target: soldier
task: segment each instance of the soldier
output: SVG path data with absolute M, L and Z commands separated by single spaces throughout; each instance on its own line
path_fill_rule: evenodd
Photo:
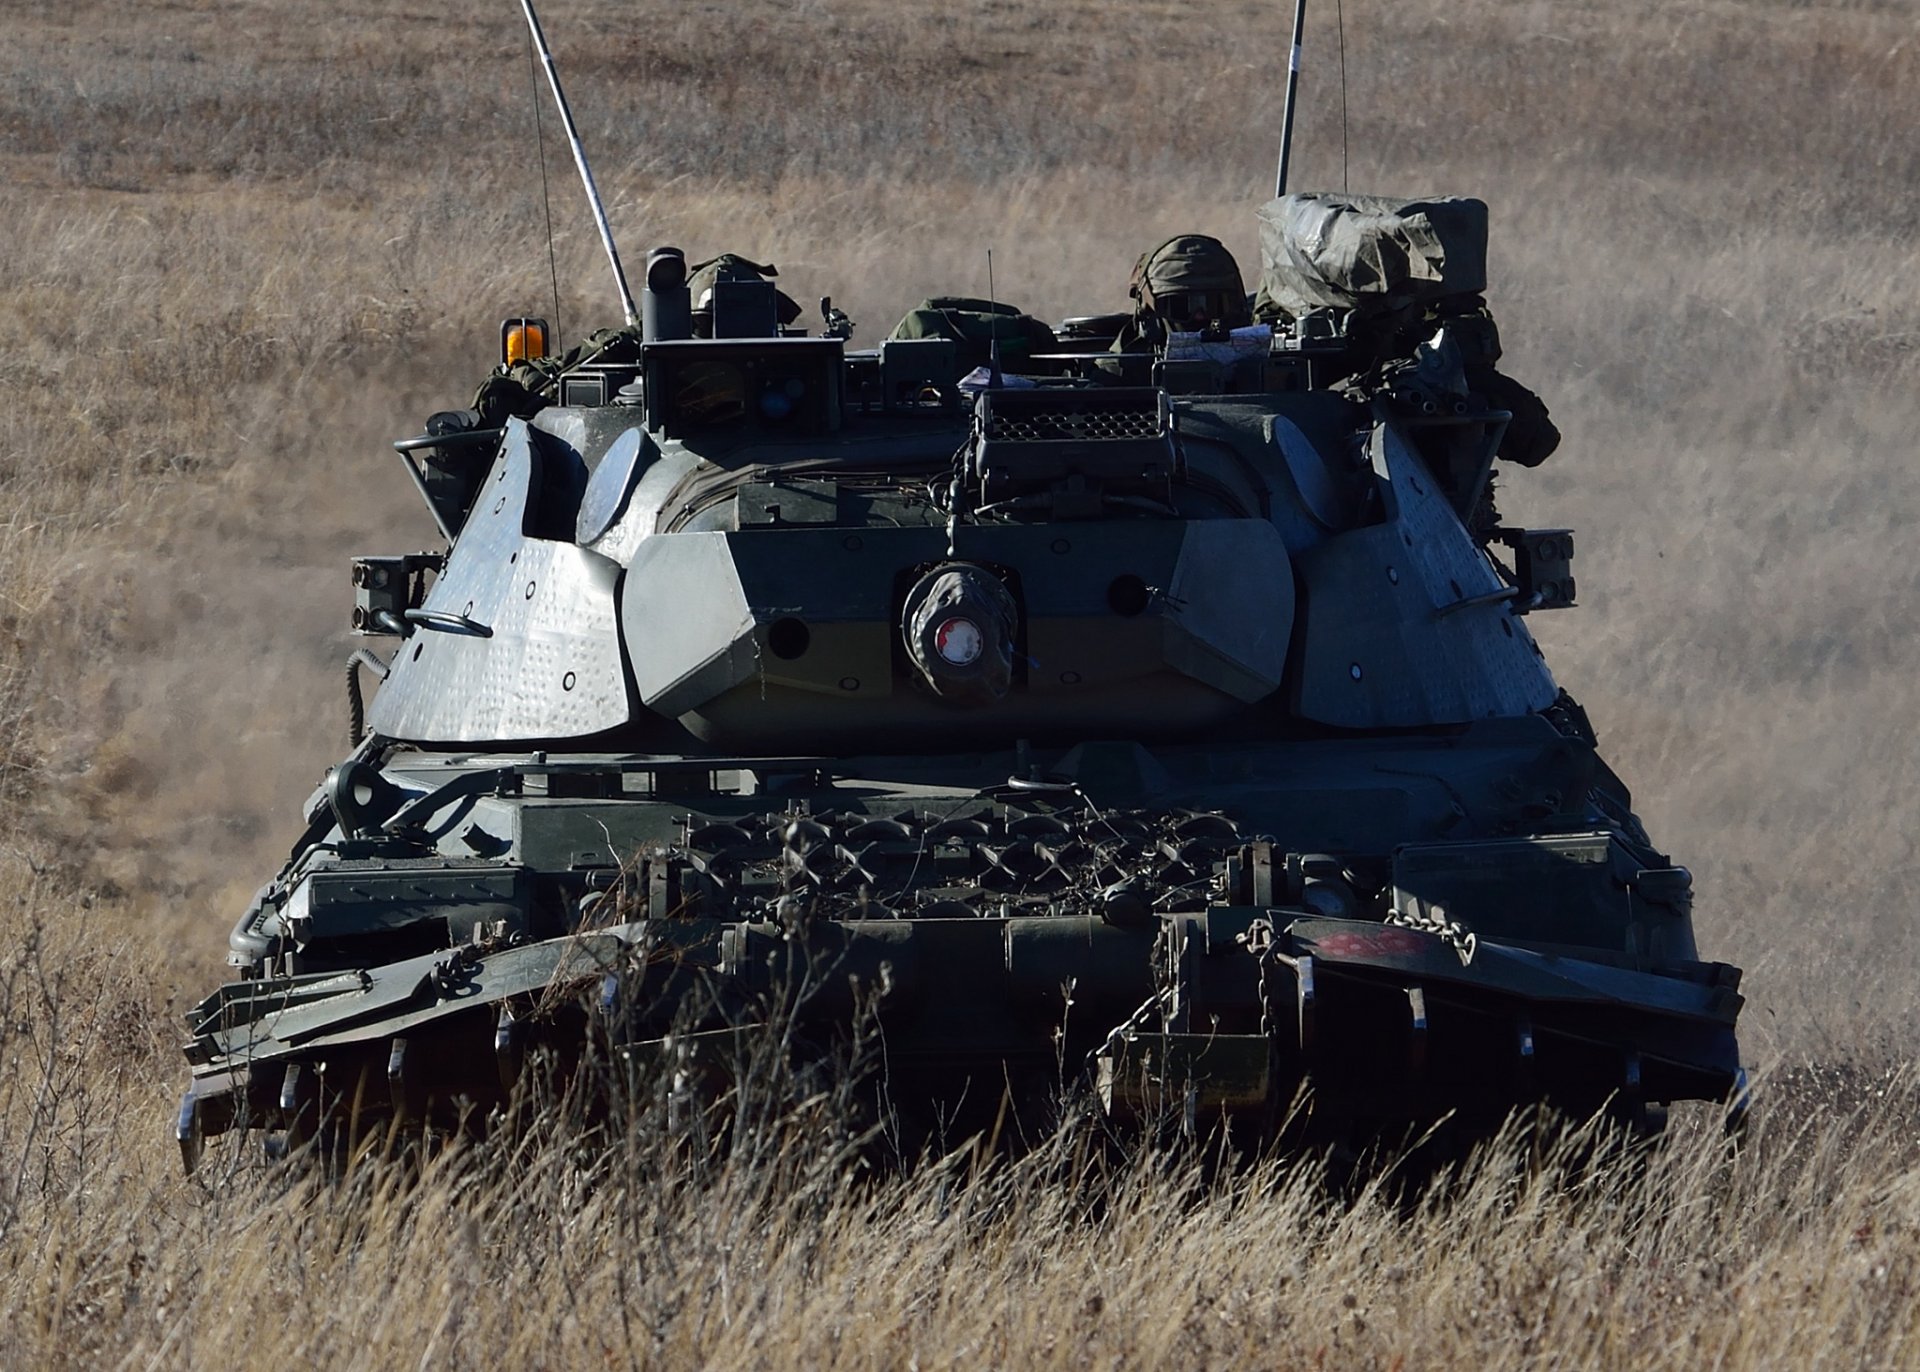
M 1187 332 L 1219 337 L 1253 322 L 1244 283 L 1236 260 L 1220 240 L 1200 234 L 1181 234 L 1168 239 L 1140 256 L 1133 270 L 1128 290 L 1134 302 L 1133 316 L 1114 341 L 1113 352 L 1149 352 L 1163 343 L 1170 332 Z
M 1497 369 L 1502 353 L 1498 330 L 1481 296 L 1476 295 L 1447 302 L 1438 319 L 1460 346 L 1466 384 L 1492 408 L 1507 410 L 1513 415 L 1500 445 L 1499 458 L 1526 467 L 1539 467 L 1558 447 L 1561 436 L 1543 400 L 1528 387 Z
M 692 305 L 694 336 L 709 338 L 714 337 L 714 287 L 721 283 L 770 283 L 779 273 L 773 264 L 760 264 L 733 253 L 724 253 L 690 268 L 688 284 Z M 795 324 L 802 312 L 801 305 L 775 286 L 771 292 L 773 300 L 773 331 Z

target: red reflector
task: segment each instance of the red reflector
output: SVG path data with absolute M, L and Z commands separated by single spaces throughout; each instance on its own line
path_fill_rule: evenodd
M 954 615 L 939 625 L 935 634 L 935 647 L 941 658 L 952 666 L 967 666 L 978 660 L 984 648 L 984 636 L 979 626 L 970 618 Z

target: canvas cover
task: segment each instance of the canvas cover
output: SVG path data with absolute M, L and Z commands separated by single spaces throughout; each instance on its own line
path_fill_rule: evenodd
M 732 282 L 760 280 L 770 280 L 778 275 L 777 267 L 771 264 L 759 264 L 737 254 L 723 253 L 716 257 L 694 265 L 689 270 L 688 282 L 691 301 L 696 310 L 703 308 L 703 299 L 718 281 Z M 776 289 L 776 308 L 779 325 L 792 325 L 802 315 L 802 307 L 783 291 Z
M 963 372 L 988 363 L 993 342 L 998 342 L 1003 366 L 1009 369 L 1024 367 L 1032 355 L 1053 350 L 1056 335 L 1046 323 L 1004 303 L 966 297 L 935 297 L 923 301 L 904 316 L 888 337 L 895 339 L 947 338 L 956 343 L 956 361 Z
M 1484 291 L 1486 284 L 1487 205 L 1478 199 L 1446 197 L 1415 200 L 1314 191 L 1271 199 L 1258 210 L 1263 264 L 1255 312 L 1263 319 L 1294 318 L 1325 307 L 1385 312 L 1413 304 Z

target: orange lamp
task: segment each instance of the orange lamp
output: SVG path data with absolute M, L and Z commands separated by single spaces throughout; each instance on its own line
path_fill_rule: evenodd
M 515 317 L 503 321 L 501 327 L 501 362 L 509 366 L 522 362 L 541 359 L 547 356 L 548 323 L 543 318 Z

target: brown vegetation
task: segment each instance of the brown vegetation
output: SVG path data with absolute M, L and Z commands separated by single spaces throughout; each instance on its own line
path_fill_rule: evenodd
M 615 1363 L 1015 1365 L 1174 1362 L 1433 1366 L 1899 1364 L 1915 1359 L 1920 1209 L 1920 1086 L 1896 1066 L 1913 1055 L 1920 617 L 1914 434 L 1920 431 L 1919 45 L 1912 0 L 1353 4 L 1347 35 L 1353 189 L 1480 194 L 1494 207 L 1494 292 L 1513 370 L 1546 396 L 1570 439 L 1551 465 L 1507 482 L 1513 515 L 1581 530 L 1583 609 L 1542 626 L 1559 676 L 1588 706 L 1654 834 L 1698 873 L 1702 947 L 1749 968 L 1748 1052 L 1764 1069 L 1756 1144 L 1728 1169 L 1695 1120 L 1647 1168 L 1601 1182 L 1498 1164 L 1411 1215 L 1377 1198 L 1330 1206 L 1308 1175 L 1264 1175 L 1198 1192 L 1176 1165 L 1143 1163 L 1090 1219 L 1044 1158 L 1006 1174 L 845 1191 L 824 1152 L 682 1186 L 651 1154 L 611 1159 L 603 1175 L 456 1156 L 405 1197 L 371 1174 L 344 1193 L 239 1165 L 210 1185 L 181 1182 L 161 1127 L 180 1083 L 175 1013 L 219 977 L 222 933 L 292 833 L 298 800 L 339 750 L 346 555 L 427 545 L 432 529 L 383 445 L 478 381 L 501 313 L 551 306 L 528 53 L 514 5 L 429 9 L 221 0 L 14 6 L 0 22 L 0 310 L 10 341 L 0 435 L 0 1337 L 9 1365 Z M 922 294 L 982 290 L 990 246 L 999 290 L 1045 316 L 1117 306 L 1140 248 L 1183 228 L 1217 233 L 1253 262 L 1252 209 L 1269 185 L 1286 36 L 1272 5 L 1018 0 L 681 4 L 549 0 L 543 13 L 628 254 L 654 241 L 774 259 L 797 299 L 831 293 L 873 339 Z M 611 322 L 599 253 L 545 111 L 565 331 Z M 1344 174 L 1331 8 L 1312 14 L 1297 182 L 1338 185 Z

